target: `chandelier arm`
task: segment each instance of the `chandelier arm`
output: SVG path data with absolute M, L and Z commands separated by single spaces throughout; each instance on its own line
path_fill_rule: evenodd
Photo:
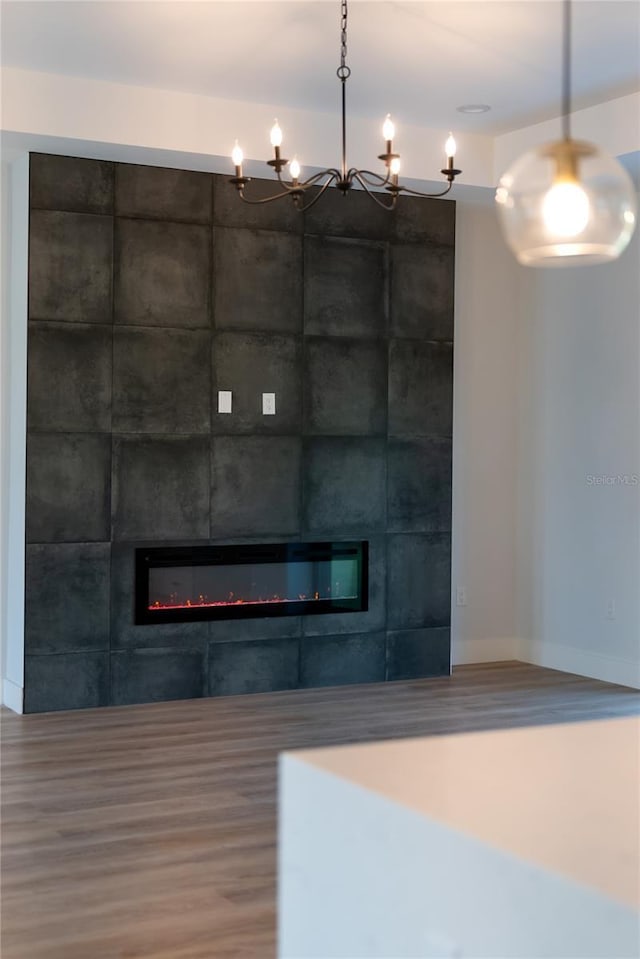
M 309 178 L 300 185 L 304 188 L 314 185 L 316 182 L 326 176 L 330 176 L 330 183 L 335 179 L 339 179 L 339 171 L 333 168 L 329 168 Z
M 299 207 L 299 212 L 305 212 L 315 205 L 325 192 L 337 178 L 339 180 L 339 172 L 336 170 L 331 172 L 332 174 L 319 190 L 315 197 L 305 204 Z
M 331 169 L 315 175 L 310 181 L 295 188 L 288 188 L 286 182 L 282 184 L 285 189 L 281 192 L 267 197 L 254 199 L 246 197 L 243 190 L 239 191 L 240 199 L 247 204 L 256 205 L 262 205 L 280 199 L 284 197 L 293 195 L 294 199 L 299 198 L 302 191 L 306 190 L 322 177 L 328 175 L 328 179 L 322 186 L 316 196 L 308 203 L 298 208 L 301 212 L 305 211 L 315 204 L 334 181 L 339 178 L 339 171 Z
M 361 177 L 365 180 L 372 186 L 387 186 L 390 182 L 390 176 L 388 172 L 385 177 L 372 171 L 364 170 L 353 170 L 354 175 L 357 175 Z M 370 176 L 373 180 L 369 180 Z
M 354 175 L 354 177 L 374 202 L 380 207 L 388 211 L 395 209 L 397 198 L 397 194 L 394 193 L 390 203 L 384 203 L 377 197 L 375 193 L 370 190 L 366 183 L 361 177 L 358 170 Z
M 333 178 L 339 178 L 339 172 L 333 168 L 328 168 L 310 177 L 296 186 L 290 186 L 282 177 L 279 171 L 276 171 L 278 181 L 284 190 L 290 192 L 305 190 L 314 185 L 321 179 L 326 176 L 330 176 Z
M 440 192 L 434 193 L 421 192 L 404 186 L 398 187 L 403 193 L 407 193 L 411 195 L 426 198 L 438 198 L 444 196 L 450 192 L 453 186 L 453 181 L 451 181 L 445 189 Z
M 248 198 L 244 195 L 244 188 L 238 191 L 241 200 L 247 204 L 256 205 L 260 205 L 274 201 L 290 195 L 293 192 L 290 188 L 279 193 L 271 195 L 267 197 L 254 199 Z

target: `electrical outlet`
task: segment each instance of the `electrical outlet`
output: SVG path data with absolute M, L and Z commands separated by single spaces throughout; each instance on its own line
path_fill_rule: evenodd
M 605 618 L 610 621 L 616 620 L 616 605 L 615 600 L 609 599 L 606 605 L 606 609 Z
M 456 590 L 456 605 L 459 607 L 464 607 L 467 605 L 467 601 L 466 588 L 459 586 Z
M 275 415 L 276 410 L 275 405 L 275 393 L 263 393 L 262 395 L 263 415 Z

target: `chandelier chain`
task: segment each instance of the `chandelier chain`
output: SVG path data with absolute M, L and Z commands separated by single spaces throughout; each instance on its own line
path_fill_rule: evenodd
M 348 15 L 347 4 L 347 0 L 341 0 L 341 68 L 345 68 L 346 64 L 347 50 L 347 19 Z

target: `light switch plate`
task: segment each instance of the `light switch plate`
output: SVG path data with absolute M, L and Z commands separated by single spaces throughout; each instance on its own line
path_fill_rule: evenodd
M 275 405 L 275 393 L 262 393 L 262 401 L 263 415 L 275 415 L 276 410 Z
M 232 411 L 232 391 L 218 391 L 218 413 L 226 413 L 230 414 Z

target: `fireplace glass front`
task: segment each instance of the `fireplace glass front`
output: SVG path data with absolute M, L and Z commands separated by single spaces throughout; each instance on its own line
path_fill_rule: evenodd
M 136 550 L 135 622 L 139 624 L 184 622 L 211 619 L 223 619 L 362 611 L 367 609 L 368 577 L 368 544 L 364 542 L 341 542 L 337 543 L 305 543 L 200 547 L 149 548 Z

